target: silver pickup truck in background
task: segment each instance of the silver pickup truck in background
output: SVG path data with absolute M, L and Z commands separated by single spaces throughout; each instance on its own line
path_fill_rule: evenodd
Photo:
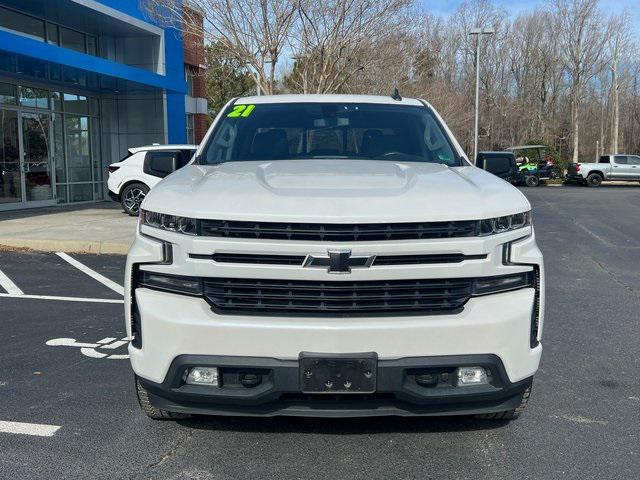
M 569 164 L 566 176 L 567 181 L 589 186 L 594 187 L 600 186 L 603 181 L 613 180 L 622 181 L 640 181 L 640 156 L 634 155 L 605 155 L 601 156 L 598 163 L 581 163 Z

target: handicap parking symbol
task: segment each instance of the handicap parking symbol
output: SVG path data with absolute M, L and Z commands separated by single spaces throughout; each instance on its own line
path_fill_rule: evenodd
M 106 337 L 94 343 L 86 343 L 78 342 L 72 338 L 58 338 L 47 341 L 45 345 L 52 346 L 62 346 L 79 348 L 81 353 L 86 356 L 91 358 L 119 360 L 130 358 L 128 354 L 117 354 L 112 352 L 118 348 L 126 346 L 131 339 L 130 337 L 125 337 L 121 339 Z

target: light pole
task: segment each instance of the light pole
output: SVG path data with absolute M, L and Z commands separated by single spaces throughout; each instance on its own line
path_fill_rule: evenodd
M 496 32 L 492 29 L 474 28 L 469 33 L 469 35 L 477 35 L 476 44 L 476 73 L 475 96 L 475 120 L 474 137 L 473 164 L 475 165 L 478 152 L 479 124 L 479 96 L 480 74 L 480 41 L 482 35 L 491 35 Z

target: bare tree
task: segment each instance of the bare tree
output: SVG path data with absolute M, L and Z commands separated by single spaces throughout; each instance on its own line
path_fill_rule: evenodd
M 602 68 L 601 63 L 605 44 L 607 40 L 608 32 L 603 26 L 602 15 L 598 8 L 598 0 L 551 0 L 552 10 L 557 20 L 557 25 L 560 56 L 570 80 L 571 120 L 573 147 L 572 161 L 577 164 L 579 157 L 579 140 L 580 124 L 579 120 L 580 108 L 584 87 L 595 74 Z
M 611 134 L 610 153 L 614 154 L 618 153 L 620 115 L 619 102 L 619 91 L 620 87 L 619 76 L 619 67 L 621 58 L 628 54 L 632 43 L 631 28 L 631 19 L 627 11 L 611 19 L 610 28 L 610 33 L 607 44 L 607 64 L 611 72 Z
M 194 28 L 201 32 L 200 22 L 191 18 L 194 14 L 203 16 L 205 43 L 219 41 L 238 61 L 252 70 L 256 77 L 256 82 L 263 93 L 270 94 L 275 92 L 277 68 L 292 31 L 296 13 L 298 9 L 298 0 L 199 0 L 193 10 L 183 8 L 183 0 L 140 0 L 146 11 L 158 21 L 171 26 L 178 19 L 182 20 L 182 28 L 188 36 Z
M 334 93 L 343 91 L 355 75 L 381 60 L 383 52 L 379 50 L 389 46 L 391 40 L 401 41 L 402 36 L 408 32 L 407 24 L 402 24 L 412 0 L 304 0 L 298 3 L 298 21 L 296 25 L 296 34 L 292 37 L 291 46 L 296 63 L 288 81 L 304 93 Z

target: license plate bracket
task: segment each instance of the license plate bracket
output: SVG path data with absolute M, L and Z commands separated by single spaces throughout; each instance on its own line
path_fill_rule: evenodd
M 319 393 L 336 394 L 344 394 L 357 393 L 361 394 L 372 393 L 376 392 L 377 374 L 377 356 L 376 352 L 351 354 L 320 354 L 302 352 L 299 359 L 300 383 L 300 389 L 302 393 L 315 394 Z

